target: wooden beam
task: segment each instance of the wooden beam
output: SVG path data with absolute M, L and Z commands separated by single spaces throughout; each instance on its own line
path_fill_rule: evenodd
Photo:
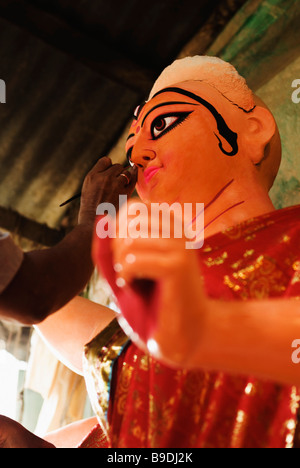
M 138 65 L 120 54 L 115 50 L 99 41 L 85 35 L 71 27 L 67 22 L 22 0 L 0 0 L 0 16 L 5 19 L 31 33 L 50 45 L 70 55 L 98 73 L 138 93 L 143 98 L 150 90 L 155 77 L 155 73 Z
M 27 218 L 15 211 L 6 208 L 0 207 L 0 228 L 20 236 L 45 247 L 51 247 L 55 245 L 64 238 L 66 233 L 65 230 L 58 230 L 50 228 L 46 225 L 37 222 Z

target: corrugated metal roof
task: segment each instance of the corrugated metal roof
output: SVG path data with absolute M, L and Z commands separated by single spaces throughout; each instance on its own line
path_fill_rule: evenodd
M 85 175 L 97 159 L 107 153 L 118 136 L 137 103 L 137 97 L 132 91 L 97 74 L 68 56 L 54 49 L 3 20 L 0 20 L 0 75 L 7 85 L 6 103 L 0 106 L 0 204 L 5 207 L 12 208 L 26 216 L 53 227 L 58 226 L 64 211 L 58 205 L 74 193 L 80 186 Z
M 215 8 L 220 4 L 229 2 L 205 0 L 116 0 L 109 1 L 105 0 L 31 0 L 30 3 L 59 16 L 67 22 L 86 34 L 106 43 L 111 47 L 140 64 L 159 71 L 168 61 L 177 55 L 182 47 L 201 27 Z

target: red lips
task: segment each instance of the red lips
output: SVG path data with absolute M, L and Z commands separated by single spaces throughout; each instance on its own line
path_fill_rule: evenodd
M 162 167 L 153 166 L 152 167 L 148 167 L 144 172 L 144 178 L 146 183 L 148 183 L 151 179 L 158 171 Z

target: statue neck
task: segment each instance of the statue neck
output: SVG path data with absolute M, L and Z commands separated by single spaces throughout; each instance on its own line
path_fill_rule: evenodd
M 231 184 L 225 187 L 213 198 L 204 205 L 204 231 L 205 237 L 210 236 L 249 219 L 254 218 L 275 210 L 274 206 L 266 190 L 259 184 L 252 183 L 251 186 L 241 185 L 233 181 Z

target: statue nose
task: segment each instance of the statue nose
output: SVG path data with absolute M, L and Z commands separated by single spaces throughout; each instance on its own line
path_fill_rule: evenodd
M 155 151 L 146 149 L 142 150 L 138 150 L 133 147 L 129 156 L 129 160 L 134 164 L 139 167 L 144 168 L 146 167 L 148 163 L 156 158 L 156 154 Z

